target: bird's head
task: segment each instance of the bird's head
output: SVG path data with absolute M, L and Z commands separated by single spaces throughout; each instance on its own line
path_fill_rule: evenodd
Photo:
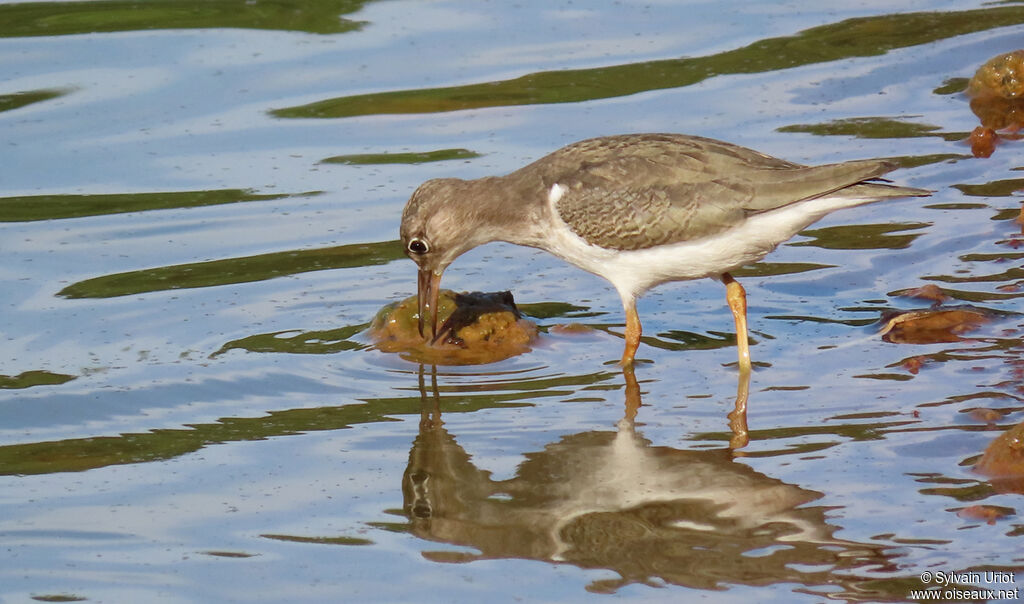
M 441 277 L 445 269 L 461 254 L 493 239 L 483 217 L 478 210 L 478 204 L 474 204 L 473 182 L 450 178 L 429 180 L 423 184 L 413 193 L 403 210 L 400 233 L 405 252 L 419 267 L 418 283 L 419 333 L 424 336 L 424 320 L 429 309 L 432 338 L 436 333 L 437 321 L 437 305 Z

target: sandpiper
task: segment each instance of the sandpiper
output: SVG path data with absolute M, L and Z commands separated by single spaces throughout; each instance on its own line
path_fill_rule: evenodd
M 624 367 L 633 363 L 642 331 L 635 300 L 653 286 L 666 282 L 709 277 L 723 281 L 736 325 L 740 370 L 751 370 L 746 321 L 746 293 L 729 272 L 759 260 L 787 239 L 832 211 L 891 198 L 929 195 L 930 191 L 887 184 L 878 178 L 898 167 L 885 160 L 863 160 L 818 166 L 800 165 L 733 144 L 702 137 L 674 134 L 629 134 L 589 139 L 568 145 L 508 175 L 470 180 L 447 178 L 426 181 L 414 192 L 403 211 L 400 233 L 407 254 L 417 263 L 420 333 L 429 312 L 432 336 L 437 331 L 435 307 L 443 271 L 462 253 L 488 242 L 503 241 L 542 249 L 611 282 L 620 294 L 626 317 Z

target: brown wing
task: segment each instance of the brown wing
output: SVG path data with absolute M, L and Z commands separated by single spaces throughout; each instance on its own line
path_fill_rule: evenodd
M 826 195 L 890 171 L 895 166 L 883 161 L 870 160 L 812 167 L 799 165 L 727 143 L 682 135 L 630 135 L 583 141 L 557 151 L 537 164 L 543 166 L 542 180 L 546 186 L 558 183 L 567 189 L 557 205 L 558 213 L 574 232 L 594 244 L 611 249 L 631 250 L 701 238 L 729 229 L 755 213 Z

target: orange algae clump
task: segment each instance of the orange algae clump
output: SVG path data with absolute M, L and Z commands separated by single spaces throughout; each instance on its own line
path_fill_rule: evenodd
M 936 304 L 940 304 L 950 298 L 941 288 L 933 284 L 927 284 L 917 288 L 907 289 L 896 292 L 899 296 L 924 299 L 933 301 Z
M 961 518 L 973 520 L 982 520 L 991 525 L 996 524 L 996 521 L 1013 514 L 1012 510 L 996 506 L 988 505 L 972 505 L 961 509 L 956 513 Z
M 968 84 L 967 94 L 970 98 L 970 108 L 980 120 L 982 125 L 971 134 L 971 146 L 976 157 L 988 157 L 992 153 L 997 136 L 994 131 L 1006 130 L 1014 133 L 1024 125 L 1024 50 L 1016 50 L 992 58 L 979 68 Z
M 982 126 L 978 126 L 972 132 L 969 138 L 970 145 L 974 156 L 980 158 L 989 158 L 994 152 L 998 136 L 992 128 Z
M 509 292 L 456 294 L 450 290 L 441 290 L 438 303 L 438 335 L 432 343 L 430 335 L 420 336 L 417 297 L 413 296 L 383 308 L 372 323 L 369 332 L 378 349 L 387 352 L 396 352 L 415 362 L 442 365 L 462 365 L 492 363 L 529 351 L 538 333 L 535 324 L 521 317 Z
M 1016 50 L 992 58 L 979 68 L 968 84 L 968 95 L 974 98 L 985 96 L 997 96 L 1009 99 L 1024 97 L 1024 50 Z

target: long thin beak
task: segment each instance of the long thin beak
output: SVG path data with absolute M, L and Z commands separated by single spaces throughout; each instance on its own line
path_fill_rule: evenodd
M 420 269 L 418 273 L 418 327 L 420 336 L 424 336 L 424 326 L 426 314 L 429 310 L 431 327 L 430 334 L 431 341 L 435 336 L 437 331 L 437 307 L 440 289 L 441 274 L 436 274 L 430 269 Z

